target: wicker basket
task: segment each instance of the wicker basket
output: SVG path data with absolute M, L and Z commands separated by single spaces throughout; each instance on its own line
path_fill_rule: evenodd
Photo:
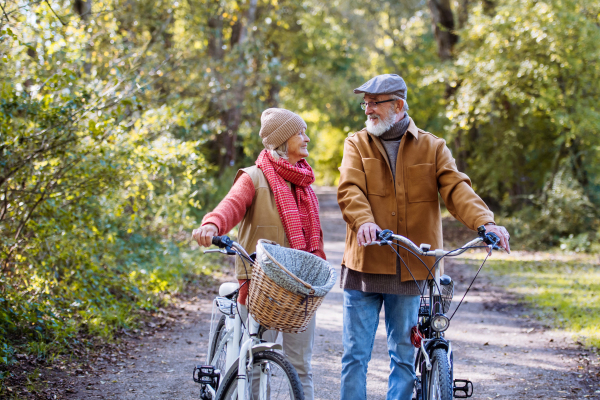
M 315 291 L 313 287 L 296 276 L 274 258 L 268 251 L 263 252 L 272 263 L 276 265 L 294 280 L 303 286 L 308 294 L 291 291 L 281 286 L 268 276 L 259 262 L 254 262 L 251 283 L 249 288 L 248 303 L 249 311 L 256 320 L 267 329 L 290 333 L 297 333 L 305 331 L 311 319 L 323 300 L 325 296 L 315 296 Z M 264 243 L 271 244 L 275 243 L 261 239 L 257 242 L 259 247 Z M 333 274 L 336 272 L 330 267 Z

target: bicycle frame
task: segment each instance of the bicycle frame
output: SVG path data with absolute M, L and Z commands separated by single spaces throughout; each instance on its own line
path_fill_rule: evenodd
M 225 376 L 228 371 L 237 364 L 238 371 L 245 371 L 238 375 L 238 393 L 248 393 L 248 375 L 252 369 L 253 354 L 258 351 L 271 350 L 283 350 L 280 344 L 269 342 L 262 342 L 259 336 L 260 326 L 249 313 L 246 321 L 246 325 L 242 324 L 242 319 L 237 308 L 231 308 L 232 314 L 225 314 L 227 317 L 225 321 L 228 333 L 222 338 L 215 351 L 212 360 L 209 359 L 209 354 L 207 354 L 207 365 L 214 365 L 217 357 L 226 345 L 226 364 L 225 371 L 213 371 L 221 376 Z M 214 399 L 218 388 L 207 384 L 205 388 Z M 264 386 L 266 381 L 265 374 L 261 371 L 260 378 L 261 386 Z M 214 321 L 213 321 L 209 338 L 210 344 L 216 332 L 213 331 Z M 216 303 L 225 297 L 218 297 L 213 301 Z M 247 396 L 239 396 L 239 399 L 245 399 Z M 233 302 L 236 300 L 226 299 Z
M 240 288 L 234 283 L 223 283 L 219 290 L 220 296 L 214 299 L 213 304 L 220 312 L 226 315 L 225 324 L 228 333 L 222 338 L 213 355 L 213 359 L 209 360 L 210 350 L 207 356 L 207 366 L 197 366 L 194 371 L 194 380 L 204 385 L 204 389 L 208 391 L 210 398 L 215 399 L 218 388 L 205 381 L 200 380 L 202 376 L 213 376 L 218 373 L 223 378 L 237 364 L 238 377 L 237 382 L 238 400 L 244 400 L 248 398 L 248 378 L 253 368 L 253 359 L 254 353 L 267 350 L 283 350 L 282 346 L 278 343 L 268 342 L 263 342 L 260 337 L 261 325 L 248 313 L 245 324 L 243 325 L 237 302 L 237 292 Z M 213 370 L 211 374 L 201 372 L 202 367 L 206 368 L 215 365 L 215 361 L 226 344 L 226 364 L 225 371 L 217 371 Z M 269 371 L 260 370 L 259 389 L 264 393 L 267 384 Z M 232 240 L 231 247 L 238 255 L 251 258 L 242 246 Z M 211 323 L 211 330 L 208 343 L 212 343 L 213 336 L 218 332 L 215 332 L 214 317 Z M 231 255 L 230 249 L 224 250 L 211 249 L 203 252 L 206 253 L 218 252 Z M 198 379 L 196 379 L 196 371 L 198 371 Z M 213 312 L 213 317 L 218 314 Z

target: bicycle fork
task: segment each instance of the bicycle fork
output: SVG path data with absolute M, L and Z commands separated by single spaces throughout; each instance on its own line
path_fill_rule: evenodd
M 259 325 L 250 314 L 248 320 L 250 335 L 248 335 L 245 331 L 243 339 L 243 343 L 240 349 L 238 364 L 238 394 L 242 393 L 245 395 L 237 397 L 245 399 L 248 392 L 248 377 L 252 373 L 253 365 L 253 350 L 252 352 L 253 345 L 257 344 L 259 341 L 257 334 L 259 329 Z M 261 374 L 261 387 L 263 382 L 262 372 Z

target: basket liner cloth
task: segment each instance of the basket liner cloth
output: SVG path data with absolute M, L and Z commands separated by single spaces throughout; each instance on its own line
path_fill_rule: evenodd
M 256 262 L 260 265 L 267 276 L 280 286 L 294 293 L 323 297 L 329 292 L 336 282 L 336 273 L 334 268 L 326 261 L 319 257 L 305 251 L 298 250 L 261 242 L 257 247 L 257 253 Z M 297 277 L 312 286 L 314 293 L 308 288 L 295 280 L 270 259 L 265 252 L 268 252 L 275 260 L 286 268 Z

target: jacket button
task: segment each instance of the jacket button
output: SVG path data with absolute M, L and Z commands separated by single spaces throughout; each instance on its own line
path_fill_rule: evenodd
M 392 212 L 392 216 L 395 216 L 397 214 L 394 212 Z

